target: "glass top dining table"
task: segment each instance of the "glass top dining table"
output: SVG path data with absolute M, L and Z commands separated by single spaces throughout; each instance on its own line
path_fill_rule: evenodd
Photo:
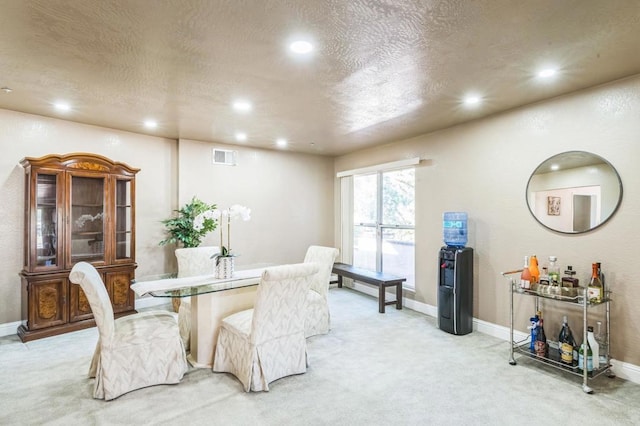
M 131 289 L 139 296 L 150 295 L 154 297 L 164 297 L 168 298 L 197 296 L 205 294 L 246 287 L 258 285 L 261 276 L 265 267 L 236 271 L 231 278 L 223 279 L 215 278 L 214 274 L 198 276 L 178 278 L 170 276 L 166 276 L 159 279 L 136 281 L 131 285 Z

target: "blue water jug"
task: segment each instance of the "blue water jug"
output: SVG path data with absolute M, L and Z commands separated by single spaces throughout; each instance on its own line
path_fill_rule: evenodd
M 449 246 L 455 246 L 464 247 L 467 242 L 467 212 L 443 212 L 443 235 L 445 244 Z

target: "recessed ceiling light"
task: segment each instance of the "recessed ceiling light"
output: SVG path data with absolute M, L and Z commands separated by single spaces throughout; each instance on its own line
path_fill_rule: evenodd
M 279 147 L 283 148 L 287 146 L 287 140 L 283 138 L 280 138 L 276 140 L 276 145 Z
M 475 95 L 469 95 L 465 97 L 464 100 L 465 105 L 469 106 L 473 106 L 477 105 L 481 102 L 481 98 L 479 96 Z
M 11 93 L 12 91 L 12 89 L 8 87 L 2 87 L 0 90 L 5 93 Z
M 154 120 L 149 119 L 144 121 L 144 126 L 147 128 L 151 129 L 156 128 L 158 124 L 156 124 L 158 123 Z
M 236 141 L 243 142 L 247 140 L 247 134 L 242 132 L 239 132 L 235 134 Z
M 233 102 L 233 107 L 236 111 L 241 112 L 248 112 L 252 110 L 252 105 L 249 101 L 243 100 L 237 100 Z
M 553 76 L 556 74 L 557 70 L 552 68 L 547 68 L 538 72 L 538 76 L 542 78 L 548 78 Z
M 308 41 L 302 40 L 298 40 L 293 42 L 289 45 L 290 50 L 295 53 L 298 54 L 306 54 L 310 53 L 313 49 L 313 45 Z
M 551 170 L 555 171 L 559 169 L 559 165 L 557 164 L 553 164 L 550 166 Z
M 55 108 L 59 111 L 65 112 L 70 111 L 71 107 L 67 102 L 61 102 L 56 102 L 54 105 Z

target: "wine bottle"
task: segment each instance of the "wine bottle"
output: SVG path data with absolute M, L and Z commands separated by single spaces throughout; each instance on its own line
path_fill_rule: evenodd
M 573 355 L 576 344 L 570 328 L 568 325 L 567 316 L 563 316 L 563 325 L 560 332 L 558 340 L 559 344 L 560 361 L 564 364 L 571 366 L 573 365 L 574 361 Z
M 602 284 L 604 290 L 605 286 L 605 277 L 601 267 L 601 262 L 597 262 L 596 264 L 597 264 L 598 275 Z
M 592 263 L 592 275 L 588 286 L 587 293 L 589 302 L 594 303 L 600 303 L 603 299 L 603 287 L 598 272 L 598 268 L 597 263 Z
M 538 283 L 539 281 L 540 276 L 540 272 L 536 255 L 532 255 L 529 260 L 529 269 L 531 276 L 531 283 Z
M 544 330 L 543 323 L 542 314 L 539 310 L 538 315 L 538 322 L 536 338 L 534 348 L 535 346 L 535 352 L 536 356 L 545 358 L 548 357 L 548 346 L 546 336 Z
M 524 256 L 524 264 L 520 280 L 520 288 L 524 290 L 529 290 L 531 287 L 531 281 L 532 279 L 531 274 L 529 268 L 529 258 L 528 256 Z
M 592 350 L 587 339 L 587 341 L 583 342 L 579 349 L 578 364 L 578 368 L 582 371 L 584 371 L 585 365 L 585 351 L 586 353 L 586 366 L 587 372 L 593 372 L 593 355 Z
M 589 345 L 592 351 L 592 361 L 594 369 L 598 369 L 600 360 L 599 355 L 599 345 L 596 340 L 594 335 L 594 331 L 592 326 L 587 326 L 588 333 L 588 337 L 587 337 Z

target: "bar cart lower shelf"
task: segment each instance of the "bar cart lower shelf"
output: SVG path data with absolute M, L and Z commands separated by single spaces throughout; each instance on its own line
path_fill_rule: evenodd
M 609 351 L 610 345 L 610 292 L 606 292 L 605 299 L 598 303 L 589 302 L 585 296 L 565 296 L 530 290 L 521 290 L 516 282 L 515 273 L 518 277 L 522 270 L 514 270 L 501 273 L 509 282 L 510 290 L 510 351 L 509 364 L 513 365 L 517 364 L 515 357 L 516 353 L 520 357 L 525 357 L 534 361 L 583 378 L 582 389 L 587 394 L 593 393 L 593 389 L 589 385 L 589 381 L 604 374 L 611 379 L 615 377 L 611 364 L 611 359 Z M 530 336 L 518 341 L 514 340 L 514 294 L 533 297 L 535 301 L 535 311 L 539 310 L 539 300 L 544 299 L 566 304 L 581 309 L 583 314 L 583 341 L 587 341 L 587 317 L 588 309 L 604 303 L 605 307 L 606 335 L 606 363 L 590 372 L 580 370 L 577 364 L 570 366 L 560 361 L 556 342 L 549 342 L 549 357 L 540 357 L 530 351 Z

